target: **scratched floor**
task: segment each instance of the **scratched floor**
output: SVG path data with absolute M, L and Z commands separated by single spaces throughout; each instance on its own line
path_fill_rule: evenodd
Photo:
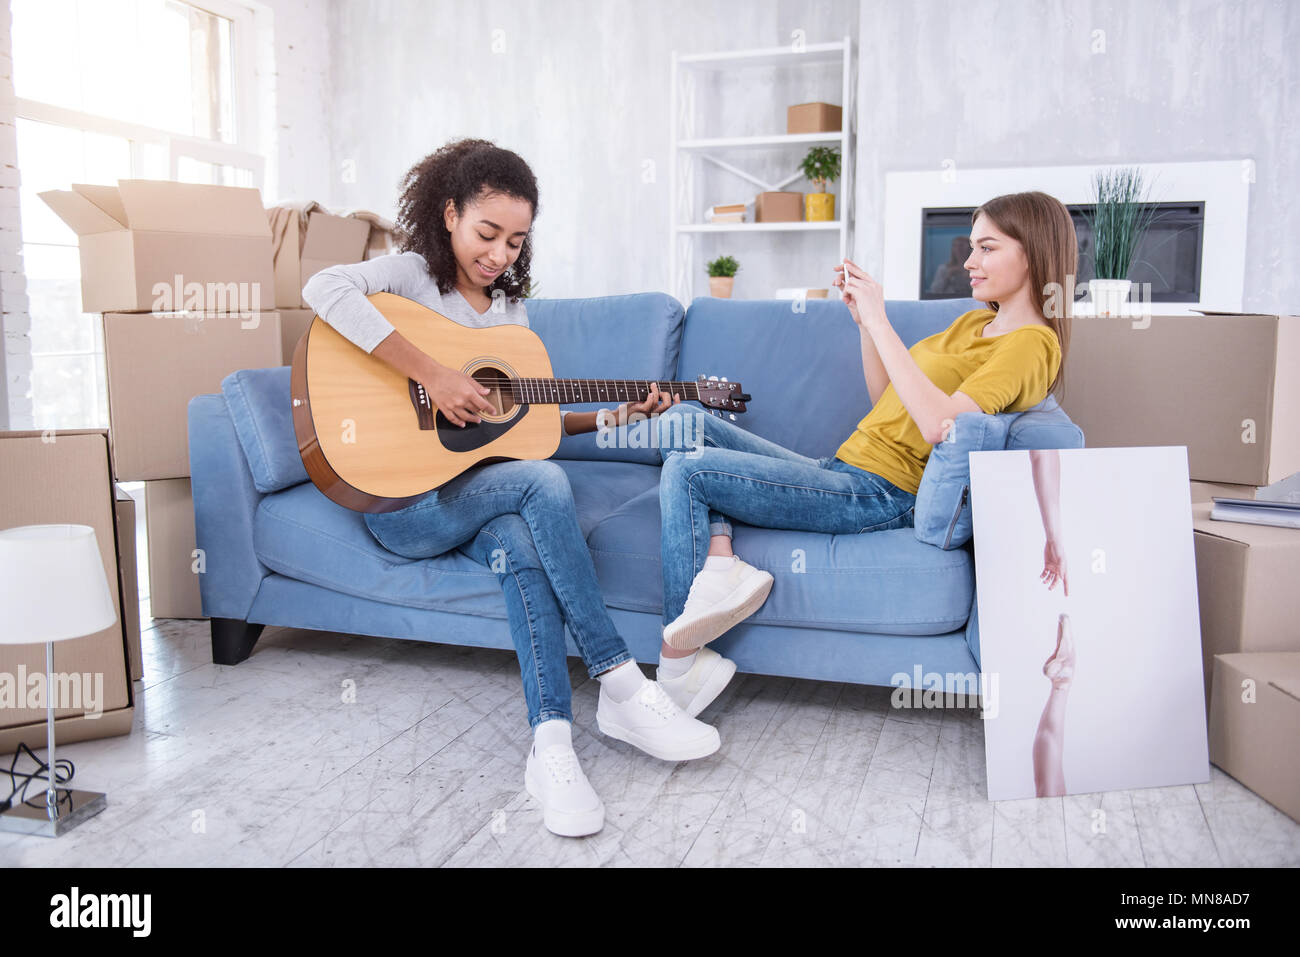
M 669 765 L 601 735 L 594 725 L 598 688 L 574 659 L 575 748 L 608 813 L 603 831 L 589 839 L 563 839 L 547 832 L 522 780 L 529 735 L 515 657 L 506 652 L 268 627 L 251 658 L 234 668 L 212 665 L 205 621 L 151 620 L 143 605 L 145 680 L 136 684 L 137 711 L 131 735 L 67 745 L 58 754 L 73 760 L 81 787 L 108 792 L 108 809 L 58 840 L 0 834 L 0 866 L 132 865 L 377 866 L 573 865 L 1130 866 L 1300 865 L 1300 826 L 1213 766 L 1209 784 L 991 803 L 985 799 L 983 733 L 975 710 L 891 710 L 886 689 L 740 674 L 702 717 L 719 727 L 724 747 L 709 759 Z M 1104 832 L 1093 829 L 1098 806 L 1106 812 Z

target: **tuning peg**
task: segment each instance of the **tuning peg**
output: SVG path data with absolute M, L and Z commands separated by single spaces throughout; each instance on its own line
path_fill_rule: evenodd
M 734 413 L 729 413 L 728 417 L 732 422 L 736 421 L 736 417 Z

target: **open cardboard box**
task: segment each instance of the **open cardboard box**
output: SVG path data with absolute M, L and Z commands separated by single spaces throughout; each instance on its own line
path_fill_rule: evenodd
M 160 314 L 106 313 L 102 318 L 115 472 L 119 481 L 142 481 L 188 477 L 189 469 L 187 406 L 195 395 L 221 392 L 222 379 L 240 369 L 277 367 L 283 364 L 279 318 L 275 311 L 244 316 L 225 314 Z
M 0 431 L 0 516 L 0 528 L 40 524 L 85 524 L 94 529 L 118 620 L 98 633 L 53 644 L 54 672 L 91 675 L 89 687 L 99 700 L 55 709 L 56 743 L 60 744 L 130 733 L 134 711 L 133 692 L 128 667 L 129 656 L 119 562 L 122 548 L 118 537 L 108 432 L 101 430 Z M 46 708 L 0 707 L 0 754 L 14 753 L 20 741 L 36 751 L 46 747 Z M 46 673 L 46 646 L 42 643 L 0 646 L 0 672 L 16 685 L 19 674 Z
M 93 313 L 189 310 L 212 312 L 253 312 L 274 309 L 274 282 L 270 231 L 258 189 L 125 178 L 117 186 L 73 184 L 70 190 L 45 191 L 38 195 L 79 237 L 83 312 Z
M 1265 486 L 1300 471 L 1300 331 L 1300 316 L 1239 315 L 1235 316 L 1155 316 L 1119 319 L 1076 317 L 1073 321 L 1062 407 L 1085 434 L 1089 448 L 1187 445 L 1190 478 L 1199 482 Z
M 275 307 L 298 310 L 307 306 L 301 295 L 303 287 L 312 276 L 329 266 L 362 262 L 367 256 L 372 225 L 367 221 L 351 217 L 343 217 L 317 211 L 310 212 L 305 237 L 301 232 L 299 211 L 292 209 L 285 234 L 286 238 L 275 253 Z M 292 241 L 293 237 L 301 237 L 300 244 Z

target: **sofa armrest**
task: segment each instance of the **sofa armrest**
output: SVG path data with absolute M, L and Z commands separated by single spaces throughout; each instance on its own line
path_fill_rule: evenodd
M 201 550 L 204 572 L 200 576 L 201 608 L 205 617 L 245 620 L 263 580 L 271 571 L 259 561 L 254 550 L 253 520 L 262 495 L 254 487 L 252 475 L 234 429 L 223 395 L 207 394 L 192 397 L 187 407 L 191 485 L 195 519 L 196 547 Z

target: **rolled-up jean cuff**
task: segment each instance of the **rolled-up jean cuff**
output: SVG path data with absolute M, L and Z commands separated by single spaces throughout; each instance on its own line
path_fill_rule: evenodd
M 709 527 L 710 535 L 723 535 L 731 538 L 733 534 L 732 526 L 727 522 L 723 521 L 721 522 L 712 522 Z

